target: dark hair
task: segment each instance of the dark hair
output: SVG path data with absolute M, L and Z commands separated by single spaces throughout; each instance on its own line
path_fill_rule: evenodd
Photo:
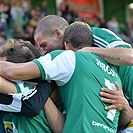
M 81 22 L 75 22 L 71 24 L 66 29 L 64 33 L 63 40 L 63 44 L 64 42 L 69 43 L 75 48 L 80 48 L 90 46 L 94 45 L 93 44 L 93 37 L 91 29 L 89 25 L 85 23 Z
M 22 63 L 31 61 L 36 58 L 39 58 L 41 56 L 40 53 L 37 48 L 28 41 L 24 41 L 19 39 L 20 40 L 11 39 L 10 38 L 2 48 L 2 53 L 1 55 L 2 57 L 6 57 L 6 60 L 11 62 L 18 63 Z

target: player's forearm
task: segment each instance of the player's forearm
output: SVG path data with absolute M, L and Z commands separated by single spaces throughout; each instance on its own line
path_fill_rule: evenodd
M 130 104 L 126 104 L 124 109 L 122 110 L 121 111 L 119 122 L 119 127 L 124 127 L 124 129 L 133 118 L 133 109 L 128 105 Z
M 50 125 L 50 126 L 54 133 L 62 133 L 64 125 L 65 119 L 65 117 L 63 115 L 57 108 L 54 104 L 52 100 L 49 98 L 48 99 L 44 107 L 45 114 L 48 121 Z
M 34 62 L 26 63 L 19 63 L 17 64 L 4 61 L 0 61 L 0 76 L 6 79 L 12 80 L 15 79 L 15 80 L 19 79 L 23 80 L 36 78 L 40 77 L 40 71 L 38 67 Z
M 17 91 L 15 85 L 11 82 L 1 77 L 0 78 L 0 93 L 6 94 L 13 93 L 17 93 Z
M 133 65 L 133 50 L 129 48 L 118 47 L 116 48 L 103 48 L 91 47 L 87 47 L 82 49 L 87 52 L 91 52 L 97 55 L 102 58 L 108 62 L 112 64 L 119 65 Z

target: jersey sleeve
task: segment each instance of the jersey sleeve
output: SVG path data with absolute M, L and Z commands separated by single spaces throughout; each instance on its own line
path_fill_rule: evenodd
M 10 94 L 8 95 L 0 93 L 0 111 L 11 112 L 20 112 L 21 110 L 22 104 L 21 100 L 22 96 L 22 93 L 14 94 Z
M 37 85 L 36 86 L 33 90 L 26 95 L 23 95 L 22 100 L 22 106 L 21 111 L 16 114 L 23 116 L 32 117 L 33 117 L 39 114 L 40 112 L 43 108 L 48 98 L 51 94 L 52 92 L 52 88 L 51 84 L 47 81 L 43 81 L 41 82 Z
M 55 80 L 55 81 L 59 87 L 60 86 L 61 86 L 67 83 L 70 79 L 73 74 L 75 68 L 76 60 L 75 53 L 73 51 L 69 50 L 67 52 L 67 50 L 57 55 L 58 51 L 50 52 L 52 53 L 45 55 L 47 56 L 43 56 L 38 59 L 34 60 L 34 61 L 38 66 L 40 70 L 42 79 L 51 80 Z M 55 56 L 56 55 L 58 56 Z
M 119 47 L 132 48 L 130 44 L 125 42 L 113 32 L 108 29 L 103 28 L 99 28 L 95 27 L 96 28 L 92 28 L 92 30 L 94 41 L 94 45 L 102 48 L 112 48 Z
M 14 94 L 10 94 L 10 95 L 0 93 L 0 111 L 8 112 L 23 116 L 32 117 L 36 116 L 43 108 L 46 102 L 52 91 L 52 87 L 50 83 L 48 81 L 44 81 L 38 82 L 40 83 L 33 88 L 35 89 L 28 89 L 28 88 L 24 86 L 23 81 L 20 81 L 15 83 L 16 87 L 17 87 L 18 93 Z

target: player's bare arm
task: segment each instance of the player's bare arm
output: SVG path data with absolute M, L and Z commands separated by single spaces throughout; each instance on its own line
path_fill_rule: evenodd
M 112 64 L 119 65 L 133 65 L 133 50 L 129 48 L 120 47 L 114 48 L 105 48 L 89 47 L 85 47 L 79 51 L 91 52 L 97 55 L 102 58 L 108 62 Z
M 6 94 L 13 93 L 17 93 L 17 91 L 15 85 L 11 82 L 1 77 L 0 78 L 0 93 Z
M 46 116 L 47 119 L 50 125 L 50 126 L 54 133 L 62 133 L 65 121 L 65 116 L 60 112 L 51 99 L 52 98 L 48 98 L 47 102 L 45 104 L 44 109 Z
M 37 63 L 31 62 L 25 63 L 21 63 L 15 64 L 17 63 L 12 63 L 4 61 L 0 61 L 0 76 L 6 79 L 12 80 L 15 79 L 19 79 L 24 80 L 28 79 L 39 78 L 40 76 L 40 71 L 37 65 L 35 64 Z

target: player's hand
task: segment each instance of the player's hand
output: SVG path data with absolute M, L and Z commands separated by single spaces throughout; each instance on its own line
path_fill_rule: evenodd
M 121 110 L 125 110 L 127 105 L 128 107 L 129 105 L 129 104 L 123 93 L 123 92 L 118 83 L 115 83 L 115 86 L 117 90 L 116 91 L 105 88 L 102 88 L 102 92 L 99 94 L 102 96 L 101 100 L 102 102 L 111 104 L 110 106 L 106 106 L 105 109 L 106 110 L 114 109 Z

